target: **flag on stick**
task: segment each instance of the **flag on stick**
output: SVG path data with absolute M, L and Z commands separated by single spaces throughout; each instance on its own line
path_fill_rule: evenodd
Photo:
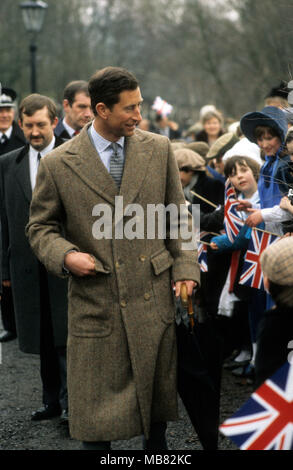
M 233 243 L 243 225 L 244 225 L 244 221 L 242 220 L 241 215 L 236 209 L 240 202 L 236 198 L 236 194 L 234 188 L 228 179 L 225 185 L 225 198 L 224 221 L 224 225 L 227 236 L 231 243 Z
M 264 290 L 263 275 L 261 268 L 260 261 L 260 256 L 263 251 L 271 244 L 278 240 L 279 237 L 270 233 L 253 229 L 251 233 L 251 236 L 246 254 L 245 254 L 243 267 L 239 282 L 240 284 L 259 289 Z

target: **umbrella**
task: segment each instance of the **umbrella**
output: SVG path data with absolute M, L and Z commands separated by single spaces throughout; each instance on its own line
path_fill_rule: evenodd
M 180 294 L 180 298 L 176 299 L 176 324 L 178 359 L 178 392 L 201 443 L 205 450 L 216 450 L 218 443 L 219 411 L 220 397 L 220 390 L 222 363 L 222 350 L 220 341 L 213 327 L 212 319 L 208 318 L 203 321 L 199 321 L 199 316 L 196 314 L 198 310 L 194 298 L 187 298 L 184 286 Z

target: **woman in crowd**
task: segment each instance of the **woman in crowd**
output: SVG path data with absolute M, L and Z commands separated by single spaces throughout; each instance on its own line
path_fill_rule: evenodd
M 202 116 L 201 121 L 203 129 L 196 136 L 196 141 L 202 141 L 207 142 L 210 147 L 224 132 L 223 129 L 223 118 L 220 112 L 216 110 L 211 110 L 213 111 L 209 111 Z

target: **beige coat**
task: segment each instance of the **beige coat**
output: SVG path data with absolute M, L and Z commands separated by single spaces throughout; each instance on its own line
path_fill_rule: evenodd
M 97 276 L 84 278 L 69 277 L 68 376 L 70 431 L 73 438 L 86 441 L 126 439 L 143 433 L 148 436 L 151 422 L 172 420 L 177 419 L 176 369 L 176 348 L 174 324 L 174 307 L 170 285 L 170 275 L 174 280 L 191 279 L 199 281 L 199 270 L 195 251 L 181 251 L 181 240 L 146 239 L 95 239 L 92 234 L 93 224 L 98 218 L 92 215 L 93 207 L 98 203 L 108 204 L 113 212 L 118 189 L 99 158 L 88 137 L 87 126 L 80 135 L 64 144 L 41 160 L 37 182 L 32 201 L 30 220 L 27 231 L 33 250 L 51 273 L 61 276 L 64 256 L 68 250 L 75 249 L 92 254 L 96 260 Z M 126 139 L 126 157 L 123 177 L 119 195 L 124 196 L 124 207 L 130 203 L 139 203 L 146 210 L 146 204 L 185 204 L 179 178 L 177 165 L 167 138 L 137 129 L 134 136 Z M 125 216 L 123 221 L 124 225 L 131 217 Z

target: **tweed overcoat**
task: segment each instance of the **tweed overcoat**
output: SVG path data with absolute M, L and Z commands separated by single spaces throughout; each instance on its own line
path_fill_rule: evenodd
M 182 251 L 182 240 L 148 239 L 146 235 L 134 240 L 119 236 L 97 239 L 94 228 L 98 220 L 97 204 L 106 204 L 114 215 L 115 196 L 122 195 L 124 208 L 131 203 L 140 204 L 146 213 L 147 204 L 185 204 L 176 162 L 168 138 L 139 130 L 126 140 L 125 165 L 120 192 L 99 157 L 88 136 L 88 124 L 79 135 L 52 152 L 41 161 L 27 231 L 33 249 L 48 270 L 62 277 L 64 256 L 68 250 L 74 249 L 91 254 L 95 259 L 96 277 L 69 277 L 68 346 L 68 377 L 70 432 L 73 438 L 86 441 L 126 439 L 143 433 L 148 437 L 151 422 L 177 419 L 176 366 L 176 349 L 174 321 L 174 306 L 170 284 L 171 275 L 174 280 L 192 279 L 198 282 L 199 274 L 196 251 Z M 131 215 L 123 215 L 112 222 L 121 228 L 133 220 Z M 64 229 L 64 236 L 59 232 L 62 225 Z
M 40 275 L 39 262 L 32 250 L 25 234 L 25 228 L 29 218 L 29 211 L 32 194 L 30 178 L 28 145 L 0 157 L 1 212 L 3 243 L 2 247 L 3 255 L 3 279 L 11 280 L 18 338 L 20 350 L 26 353 L 38 354 L 40 350 Z M 67 339 L 67 281 L 48 273 L 48 285 L 51 308 L 52 322 L 54 342 L 56 347 L 65 346 Z

